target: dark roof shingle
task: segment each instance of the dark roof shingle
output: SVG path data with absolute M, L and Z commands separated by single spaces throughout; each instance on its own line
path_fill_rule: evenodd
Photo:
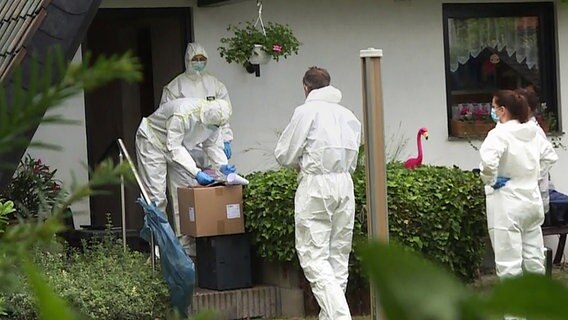
M 39 26 L 46 15 L 46 7 L 50 0 L 14 0 L 3 2 L 0 6 L 0 80 L 5 78 L 13 66 L 17 65 L 22 59 L 26 52 L 25 46 L 26 42 Z

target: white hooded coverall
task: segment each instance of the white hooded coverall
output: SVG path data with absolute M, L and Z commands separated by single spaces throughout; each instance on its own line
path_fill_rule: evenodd
M 231 104 L 228 92 L 224 84 L 212 75 L 205 71 L 199 72 L 195 71 L 191 66 L 191 59 L 197 55 L 202 55 L 206 58 L 208 58 L 206 51 L 200 44 L 194 43 L 189 43 L 187 47 L 184 60 L 186 71 L 179 75 L 167 84 L 163 89 L 160 105 L 172 100 L 180 98 L 202 98 L 213 97 L 224 100 Z M 228 122 L 221 127 L 221 137 L 224 143 L 233 141 L 233 132 Z M 203 150 L 199 146 L 190 151 L 200 166 L 206 167 L 210 164 L 202 163 L 205 159 L 204 158 Z
M 515 120 L 511 120 L 497 126 L 489 132 L 480 149 L 481 160 L 480 167 L 481 178 L 485 184 L 487 217 L 488 229 L 495 255 L 496 273 L 501 278 L 520 276 L 524 272 L 545 274 L 544 259 L 544 247 L 541 226 L 544 220 L 543 206 L 538 183 L 538 179 L 546 174 L 558 158 L 550 142 L 538 132 L 538 127 L 532 120 L 522 124 Z M 492 188 L 498 176 L 511 178 L 502 188 L 496 189 Z
M 169 185 L 174 215 L 175 232 L 179 235 L 179 210 L 177 198 L 177 188 L 190 185 L 197 174 L 200 170 L 187 150 L 201 143 L 205 153 L 216 169 L 228 162 L 224 150 L 219 127 L 227 122 L 231 114 L 231 109 L 229 103 L 223 100 L 208 101 L 204 99 L 186 98 L 171 101 L 163 105 L 147 118 L 143 118 L 136 133 L 136 151 L 138 163 L 138 170 L 143 184 L 148 192 L 151 199 L 165 213 L 167 201 L 166 194 L 166 186 Z
M 549 202 L 549 189 L 550 189 L 549 185 L 548 172 L 542 172 L 543 176 L 539 177 L 538 183 L 545 215 L 549 211 L 550 207 Z M 529 119 L 537 125 L 537 133 L 547 140 L 546 134 L 542 128 L 538 124 L 538 122 L 534 116 Z M 496 127 L 502 124 L 501 123 L 497 123 Z
M 319 319 L 345 320 L 351 318 L 345 295 L 348 278 L 348 265 L 352 242 L 355 206 L 353 182 L 351 176 L 357 165 L 357 157 L 361 139 L 361 124 L 351 111 L 339 104 L 342 96 L 339 90 L 331 86 L 310 91 L 304 104 L 296 108 L 291 120 L 279 139 L 275 152 L 276 159 L 281 165 L 300 169 L 298 180 L 299 184 L 295 197 L 295 243 L 299 261 L 321 309 Z

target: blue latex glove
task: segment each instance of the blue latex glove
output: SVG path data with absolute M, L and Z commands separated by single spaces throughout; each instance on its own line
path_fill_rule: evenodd
M 213 183 L 214 181 L 212 177 L 202 171 L 199 171 L 195 178 L 201 186 L 202 185 L 207 185 Z
M 232 154 L 231 146 L 231 142 L 227 141 L 228 142 L 224 142 L 224 152 L 226 155 L 227 159 L 230 159 Z
M 220 168 L 220 172 L 225 175 L 236 172 L 236 167 L 234 165 L 228 164 L 226 165 L 222 165 Z
M 505 185 L 510 179 L 510 178 L 498 176 L 496 181 L 492 188 L 496 190 L 499 189 Z

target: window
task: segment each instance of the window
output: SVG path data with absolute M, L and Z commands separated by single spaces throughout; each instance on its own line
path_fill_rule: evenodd
M 447 106 L 449 129 L 449 135 L 455 137 L 484 136 L 494 125 L 490 117 L 490 109 L 492 94 L 499 89 L 534 88 L 540 98 L 541 106 L 535 116 L 545 131 L 550 132 L 560 131 L 557 92 L 556 67 L 556 57 L 554 4 L 550 2 L 539 3 L 459 4 L 443 4 L 444 43 L 446 74 Z

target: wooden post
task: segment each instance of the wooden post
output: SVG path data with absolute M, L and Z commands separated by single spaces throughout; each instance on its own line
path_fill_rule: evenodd
M 364 135 L 364 144 L 366 167 L 366 201 L 368 220 L 368 230 L 369 238 L 388 241 L 388 221 L 386 171 L 384 120 L 381 77 L 381 64 L 382 50 L 371 48 L 359 51 L 362 65 L 363 95 Z M 371 284 L 371 315 L 373 320 L 385 319 L 379 309 L 379 297 Z

